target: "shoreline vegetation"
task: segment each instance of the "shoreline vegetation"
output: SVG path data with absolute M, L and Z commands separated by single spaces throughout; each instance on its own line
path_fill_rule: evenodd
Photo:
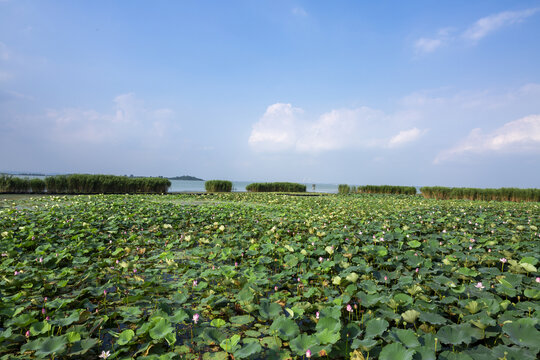
M 25 178 L 9 174 L 0 174 L 0 193 L 7 194 L 100 194 L 151 193 L 167 194 L 171 184 L 170 180 L 204 181 L 198 178 L 186 175 L 169 178 L 161 177 L 150 177 L 80 174 L 58 175 L 47 176 L 43 179 L 37 178 Z M 375 185 L 356 185 L 340 184 L 338 188 L 338 194 L 379 194 L 421 196 L 425 198 L 440 200 L 466 200 L 528 202 L 540 202 L 540 189 L 534 188 L 476 188 L 454 187 L 426 186 L 419 188 L 420 192 L 413 186 Z M 280 192 L 303 193 L 307 191 L 307 186 L 299 183 L 283 182 L 270 182 L 266 183 L 252 183 L 246 186 L 246 192 Z M 225 180 L 210 180 L 205 182 L 206 193 L 235 191 L 232 182 Z
M 301 184 L 297 183 L 283 182 L 273 182 L 269 183 L 253 183 L 246 186 L 246 191 L 251 192 L 306 192 L 306 185 Z
M 48 194 L 114 194 L 137 193 L 166 193 L 171 184 L 170 180 L 165 178 L 143 177 L 134 177 L 107 175 L 72 174 L 70 175 L 63 175 L 49 176 L 44 179 L 35 178 L 31 179 L 17 177 L 6 175 L 0 175 L 0 193 L 28 193 L 41 194 L 46 192 Z
M 343 184 L 338 185 L 338 194 L 384 194 L 405 195 L 419 195 L 429 199 L 444 200 L 471 200 L 492 201 L 533 202 L 540 202 L 540 189 L 532 188 L 475 188 L 453 187 L 441 187 L 437 186 L 431 187 L 421 187 L 418 194 L 416 188 L 412 186 L 369 185 L 363 186 L 358 186 Z

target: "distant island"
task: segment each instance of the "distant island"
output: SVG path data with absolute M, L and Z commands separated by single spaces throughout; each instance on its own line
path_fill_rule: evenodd
M 204 181 L 204 180 L 199 178 L 187 175 L 185 175 L 181 176 L 171 177 L 168 179 L 173 180 L 180 180 L 197 181 Z

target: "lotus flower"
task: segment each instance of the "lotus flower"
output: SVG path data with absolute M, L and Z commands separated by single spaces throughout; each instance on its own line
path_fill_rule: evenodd
M 306 358 L 311 358 L 312 353 L 311 352 L 309 349 L 306 351 Z
M 198 313 L 197 313 L 193 315 L 193 321 L 196 325 L 198 321 L 200 316 L 199 315 Z
M 484 286 L 483 286 L 482 282 L 479 282 L 474 286 L 479 289 L 483 289 L 486 287 Z
M 104 352 L 106 351 L 102 351 L 101 356 L 100 354 L 99 358 L 107 359 L 110 355 L 110 351 Z

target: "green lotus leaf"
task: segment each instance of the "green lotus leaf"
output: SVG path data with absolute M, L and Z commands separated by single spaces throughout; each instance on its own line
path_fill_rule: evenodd
M 175 311 L 173 315 L 169 317 L 169 320 L 173 323 L 181 323 L 185 321 L 185 320 L 189 318 L 189 316 L 183 309 L 179 309 Z
M 432 324 L 439 325 L 443 325 L 447 323 L 448 321 L 447 319 L 440 315 L 435 313 L 427 312 L 422 311 L 419 317 L 420 321 L 425 322 Z
M 210 323 L 210 325 L 214 327 L 219 328 L 225 325 L 226 325 L 226 321 L 225 321 L 222 319 L 213 319 Z
M 378 341 L 373 339 L 365 339 L 361 340 L 357 338 L 358 339 L 354 339 L 351 345 L 352 350 L 353 349 L 360 349 L 367 352 L 369 351 L 378 344 Z
M 315 335 L 320 344 L 334 344 L 340 339 L 341 335 L 339 332 L 335 332 L 331 331 L 328 329 L 324 329 L 322 330 L 317 332 Z
M 75 331 L 70 331 L 72 332 L 67 332 L 65 335 L 69 343 L 73 343 L 81 340 L 81 335 L 80 333 Z
M 415 352 L 416 351 L 414 358 L 418 360 L 437 360 L 437 358 L 434 350 L 435 349 L 424 346 L 414 348 Z
M 379 360 L 412 360 L 413 355 L 415 354 L 415 350 L 405 348 L 402 344 L 398 343 L 392 343 L 384 346 L 379 356 Z
M 535 300 L 536 300 L 540 299 L 540 289 L 534 288 L 528 288 L 524 290 L 524 295 L 529 298 Z
M 409 247 L 414 248 L 412 249 L 417 248 L 421 246 L 421 242 L 420 242 L 416 240 L 412 240 L 407 243 Z
M 316 326 L 317 331 L 328 330 L 331 332 L 339 332 L 341 329 L 341 324 L 340 320 L 337 319 L 332 317 L 326 316 L 320 318 Z
M 152 339 L 157 340 L 165 338 L 167 334 L 168 334 L 174 331 L 174 329 L 171 325 L 169 321 L 161 317 L 149 331 L 149 334 Z
M 300 332 L 298 325 L 294 321 L 283 316 L 279 316 L 281 317 L 276 318 L 270 327 L 270 330 L 275 332 L 284 340 L 289 340 L 297 336 Z
M 43 321 L 41 322 L 36 322 L 31 325 L 30 329 L 30 333 L 35 336 L 38 335 L 47 333 L 51 328 L 51 326 L 47 321 Z
M 394 295 L 393 299 L 401 305 L 409 305 L 413 303 L 413 298 L 410 296 L 406 294 L 402 293 L 397 293 L 399 294 Z
M 472 342 L 473 337 L 478 339 L 482 337 L 482 335 L 479 329 L 472 328 L 469 324 L 461 324 L 457 325 L 450 325 L 444 326 L 437 331 L 437 336 L 442 343 L 447 344 L 458 345 L 462 343 L 469 344 Z
M 272 319 L 276 317 L 281 314 L 282 310 L 281 306 L 278 304 L 274 302 L 269 302 L 269 301 L 265 299 L 266 300 L 261 300 L 259 311 L 261 318 L 266 320 L 268 319 Z
M 527 272 L 537 272 L 537 268 L 533 265 L 529 263 L 520 263 L 519 265 Z
M 393 333 L 402 344 L 409 348 L 414 348 L 420 346 L 420 343 L 417 336 L 412 330 L 408 329 L 396 329 L 392 331 Z
M 514 322 L 504 324 L 502 328 L 503 332 L 508 335 L 511 341 L 517 345 L 524 346 L 535 349 L 540 349 L 540 331 L 537 330 L 535 326 L 525 321 L 527 319 L 521 319 Z
M 234 357 L 240 359 L 249 357 L 262 351 L 262 348 L 259 342 L 251 342 L 244 346 L 240 349 L 235 351 L 234 353 Z
M 463 352 L 455 352 L 445 351 L 440 354 L 439 355 L 438 359 L 445 360 L 474 360 L 472 357 L 467 354 Z
M 128 343 L 132 340 L 135 335 L 134 331 L 130 329 L 127 329 L 121 332 L 117 340 L 117 344 L 120 345 L 124 345 Z
M 98 339 L 86 339 L 79 341 L 72 344 L 69 354 L 69 356 L 77 356 L 85 354 L 87 352 L 100 342 L 99 341 Z
M 240 347 L 238 344 L 241 338 L 239 335 L 236 334 L 232 336 L 231 337 L 224 340 L 220 343 L 220 347 L 225 351 L 229 353 L 233 353 L 236 351 L 240 349 Z
M 367 339 L 373 338 L 380 335 L 388 328 L 389 324 L 386 320 L 382 319 L 371 319 L 373 320 L 369 320 L 366 324 L 365 337 Z
M 37 349 L 35 354 L 39 357 L 44 357 L 53 354 L 58 355 L 64 352 L 67 342 L 65 336 L 53 336 L 45 339 L 40 345 Z
M 218 328 L 212 328 L 209 327 L 205 328 L 203 333 L 202 336 L 205 340 L 210 342 L 212 343 L 219 344 L 226 339 L 226 335 L 223 331 L 216 329 Z
M 254 319 L 252 316 L 248 315 L 239 315 L 241 316 L 236 316 L 232 317 L 229 319 L 232 324 L 236 326 L 239 326 L 248 324 L 254 321 Z
M 304 356 L 307 350 L 312 349 L 319 345 L 319 340 L 314 336 L 303 333 L 298 336 L 292 340 L 291 340 L 289 345 L 291 349 L 295 354 L 299 355 Z
M 498 345 L 492 349 L 491 353 L 498 359 L 502 359 L 506 357 L 507 360 L 536 360 L 538 359 L 537 355 L 538 351 L 522 347 L 510 346 Z
M 227 352 L 219 351 L 217 352 L 205 352 L 203 356 L 203 360 L 227 360 L 229 359 L 229 355 Z
M 531 256 L 529 257 L 523 257 L 520 262 L 521 263 L 527 263 L 536 266 L 539 260 L 536 258 Z
M 273 349 L 277 349 L 281 348 L 282 344 L 282 340 L 280 338 L 273 336 L 269 336 L 261 339 L 260 340 L 261 345 L 267 348 Z

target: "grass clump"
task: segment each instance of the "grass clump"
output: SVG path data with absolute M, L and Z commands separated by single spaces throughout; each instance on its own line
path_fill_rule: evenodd
M 205 182 L 205 188 L 207 192 L 231 192 L 232 188 L 232 183 L 231 181 L 223 180 L 209 180 Z
M 349 185 L 345 184 L 339 184 L 338 187 L 338 193 L 341 194 L 349 194 L 351 191 L 351 187 Z
M 523 201 L 532 202 L 540 202 L 540 189 L 530 188 L 526 189 L 516 188 L 500 188 L 496 189 L 492 188 L 488 188 L 484 189 L 480 188 L 463 188 L 441 187 L 423 187 L 419 189 L 425 198 L 433 198 L 441 200 L 456 199 L 492 201 L 510 201 L 519 202 Z
M 306 192 L 306 185 L 297 183 L 283 182 L 272 182 L 270 183 L 253 183 L 246 186 L 246 190 L 250 192 Z
M 357 186 L 357 193 L 382 194 L 387 194 L 408 195 L 415 195 L 417 192 L 416 188 L 412 186 L 403 186 L 381 185 L 366 185 L 362 186 Z
M 104 194 L 127 193 L 166 193 L 171 184 L 169 180 L 164 178 L 154 178 L 150 177 L 132 178 L 125 176 L 103 175 L 77 174 L 66 175 L 50 176 L 44 179 L 27 179 L 5 175 L 0 176 L 0 192 L 9 193 L 41 193 L 46 192 L 50 194 Z

